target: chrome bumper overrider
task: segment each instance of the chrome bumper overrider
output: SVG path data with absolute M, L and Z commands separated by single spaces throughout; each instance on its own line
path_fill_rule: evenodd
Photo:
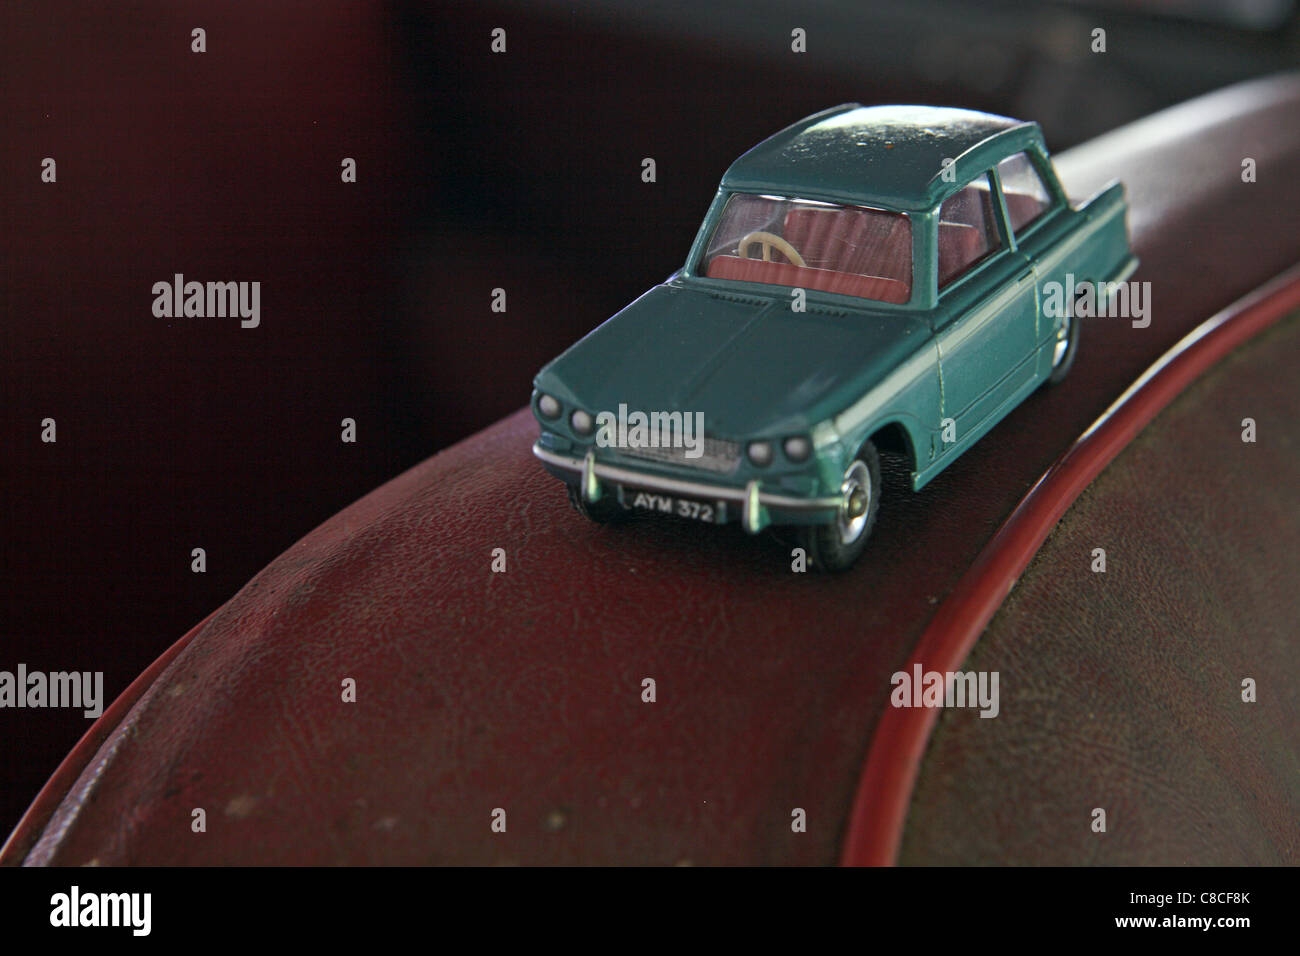
M 737 503 L 742 506 L 741 523 L 748 533 L 757 533 L 765 524 L 761 512 L 764 508 L 796 512 L 836 511 L 845 505 L 842 495 L 808 498 L 762 492 L 756 479 L 741 488 L 660 476 L 596 461 L 593 452 L 589 451 L 583 459 L 548 451 L 537 442 L 533 447 L 533 454 L 546 464 L 581 476 L 581 491 L 588 501 L 598 500 L 602 493 L 601 482 L 605 481 L 624 487 L 650 491 L 659 491 L 699 499 Z

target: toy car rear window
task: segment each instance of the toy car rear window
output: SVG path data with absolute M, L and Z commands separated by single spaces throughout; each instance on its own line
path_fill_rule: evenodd
M 871 207 L 841 205 L 789 198 L 738 193 L 730 197 L 706 248 L 703 272 L 707 277 L 812 289 L 898 304 L 909 302 L 913 279 L 911 221 L 905 214 Z

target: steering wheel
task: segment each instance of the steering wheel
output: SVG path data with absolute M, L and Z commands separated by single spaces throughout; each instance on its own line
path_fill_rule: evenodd
M 753 231 L 744 236 L 740 241 L 738 247 L 738 257 L 743 258 L 752 258 L 746 254 L 748 249 L 753 243 L 760 243 L 763 261 L 771 261 L 771 251 L 774 247 L 785 256 L 791 264 L 801 268 L 806 268 L 806 263 L 800 254 L 788 241 L 781 237 L 766 231 Z

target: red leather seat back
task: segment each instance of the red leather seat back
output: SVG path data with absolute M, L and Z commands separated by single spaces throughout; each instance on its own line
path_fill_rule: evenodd
M 832 264 L 843 266 L 852 249 L 862 245 L 868 226 L 867 217 L 852 210 L 810 207 L 792 208 L 786 215 L 784 236 L 800 253 L 809 267 L 822 269 Z
M 1016 232 L 1037 217 L 1045 208 L 1044 202 L 1034 195 L 1022 193 L 1004 192 L 1003 194 L 1011 227 Z
M 784 236 L 800 253 L 809 267 L 885 277 L 901 281 L 910 278 L 910 226 L 906 218 L 863 209 L 801 207 L 792 209 L 786 215 Z
M 941 287 L 981 256 L 981 237 L 979 231 L 973 226 L 967 224 L 951 222 L 940 222 L 938 228 L 938 282 Z

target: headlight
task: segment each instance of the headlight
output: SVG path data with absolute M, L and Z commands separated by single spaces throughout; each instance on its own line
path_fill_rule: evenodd
M 574 431 L 583 436 L 591 434 L 594 428 L 594 421 L 591 415 L 585 411 L 580 409 L 574 411 L 570 418 L 570 423 Z
M 747 453 L 749 458 L 754 465 L 761 467 L 765 467 L 771 463 L 772 459 L 772 447 L 770 443 L 765 441 L 755 441 L 748 444 Z
M 551 395 L 545 394 L 540 394 L 538 401 L 538 408 L 540 413 L 545 417 L 551 419 L 558 418 L 561 413 L 561 406 L 559 401 Z
M 783 448 L 786 458 L 795 463 L 806 461 L 809 457 L 812 449 L 810 440 L 804 436 L 794 436 L 784 439 Z

